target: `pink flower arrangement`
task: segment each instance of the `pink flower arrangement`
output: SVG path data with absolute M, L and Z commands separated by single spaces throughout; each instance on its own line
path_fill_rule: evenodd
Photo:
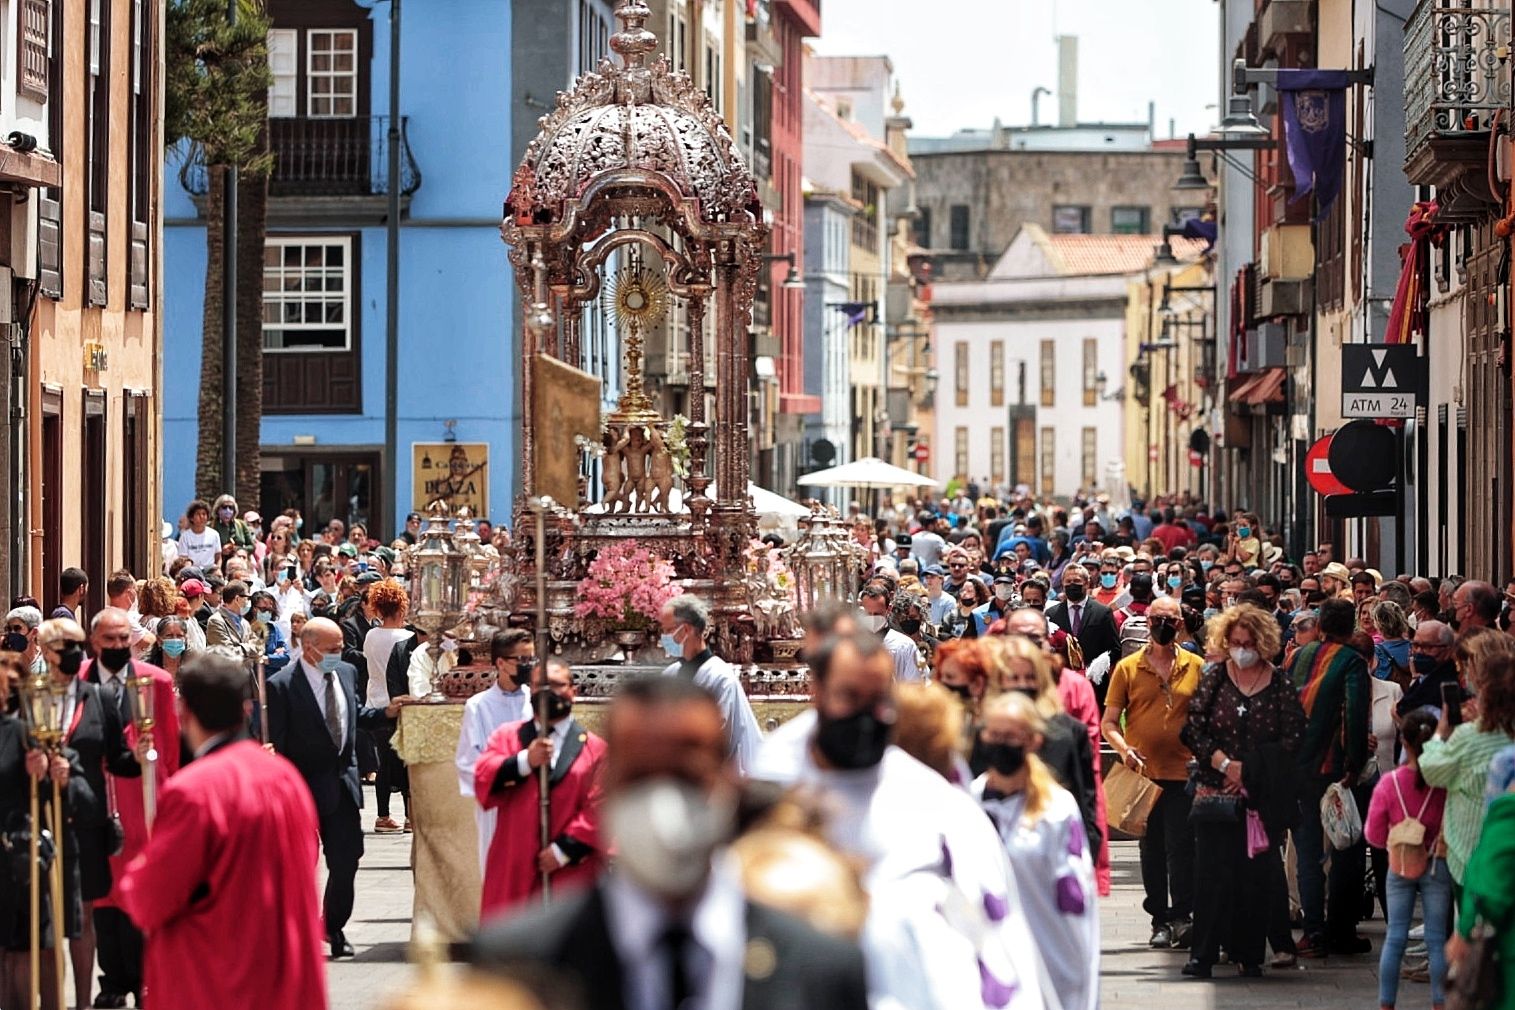
M 637 629 L 650 627 L 657 619 L 664 604 L 680 594 L 681 588 L 674 583 L 675 571 L 671 563 L 637 544 L 636 540 L 628 539 L 601 549 L 588 567 L 588 574 L 576 587 L 579 600 L 574 609 L 576 617 L 602 619 L 614 629 Z

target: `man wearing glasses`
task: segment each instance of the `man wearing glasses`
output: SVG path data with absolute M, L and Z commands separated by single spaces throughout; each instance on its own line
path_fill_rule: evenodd
M 1427 707 L 1439 710 L 1442 703 L 1440 686 L 1444 683 L 1457 683 L 1457 677 L 1454 655 L 1454 634 L 1449 626 L 1438 620 L 1422 620 L 1417 626 L 1410 645 L 1411 679 L 1397 708 L 1398 715 L 1402 717 L 1416 710 Z
M 971 573 L 967 553 L 961 550 L 953 550 L 948 553 L 946 560 L 947 576 L 943 584 L 943 592 L 955 598 L 963 585 Z

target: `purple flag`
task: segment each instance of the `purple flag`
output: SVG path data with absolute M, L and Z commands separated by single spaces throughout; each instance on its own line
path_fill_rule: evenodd
M 864 302 L 845 302 L 839 304 L 839 308 L 846 317 L 847 325 L 849 329 L 866 321 L 870 312 L 872 303 Z
M 1345 71 L 1288 69 L 1277 71 L 1277 86 L 1280 96 L 1288 160 L 1297 185 L 1296 199 L 1314 191 L 1317 206 L 1316 221 L 1323 220 L 1340 191 L 1344 172 L 1346 145 Z

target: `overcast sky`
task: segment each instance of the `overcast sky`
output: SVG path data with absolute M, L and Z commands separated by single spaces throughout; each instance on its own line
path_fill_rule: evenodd
M 944 136 L 964 127 L 989 127 L 996 115 L 1007 125 L 1030 123 L 1030 94 L 1038 84 L 1055 92 L 1040 99 L 1040 122 L 1057 122 L 1057 53 L 1056 34 L 1079 36 L 1079 120 L 1146 122 L 1149 101 L 1155 102 L 1159 137 L 1167 137 L 1169 117 L 1176 119 L 1178 134 L 1205 133 L 1220 118 L 1213 106 L 1218 90 L 1218 8 L 1213 0 L 823 0 L 821 37 L 813 42 L 817 52 L 832 55 L 889 55 L 917 136 Z

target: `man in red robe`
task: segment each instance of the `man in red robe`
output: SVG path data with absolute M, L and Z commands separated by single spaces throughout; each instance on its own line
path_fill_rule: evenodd
M 179 721 L 176 712 L 173 676 L 156 666 L 131 657 L 132 633 L 129 612 L 111 606 L 100 611 L 90 624 L 90 644 L 95 657 L 81 668 L 80 677 L 113 693 L 118 705 L 127 746 L 135 752 L 140 735 L 141 696 L 134 682 L 145 675 L 152 680 L 153 745 L 156 752 L 156 794 L 161 795 L 169 777 L 178 770 L 180 759 Z M 95 930 L 101 976 L 100 1006 L 125 1007 L 127 993 L 142 1001 L 143 938 L 120 907 L 118 883 L 128 863 L 146 846 L 149 831 L 145 813 L 144 778 L 121 778 L 107 772 L 108 791 L 124 832 L 122 852 L 110 859 L 111 879 L 117 884 L 107 896 L 93 902 L 91 917 Z
M 117 886 L 121 906 L 146 935 L 145 983 L 151 1005 L 178 1010 L 236 1010 L 256 1008 L 326 1009 L 327 1000 L 322 952 L 323 933 L 316 881 L 318 826 L 314 803 L 303 779 L 288 762 L 245 737 L 249 689 L 245 666 L 229 657 L 203 653 L 187 661 L 180 674 L 180 714 L 187 742 L 196 757 L 161 792 L 151 840 L 131 862 Z
M 533 712 L 545 706 L 549 732 L 542 738 L 537 722 L 529 720 L 507 723 L 494 731 L 475 765 L 475 795 L 484 809 L 498 809 L 498 821 L 486 860 L 480 921 L 487 922 L 517 906 L 539 892 L 543 873 L 549 873 L 554 896 L 594 882 L 603 864 L 598 828 L 601 769 L 605 752 L 605 741 L 581 727 L 571 716 L 574 694 L 571 670 L 554 662 L 546 670 L 546 685 L 535 692 Z M 550 766 L 550 844 L 540 845 L 539 768 Z

